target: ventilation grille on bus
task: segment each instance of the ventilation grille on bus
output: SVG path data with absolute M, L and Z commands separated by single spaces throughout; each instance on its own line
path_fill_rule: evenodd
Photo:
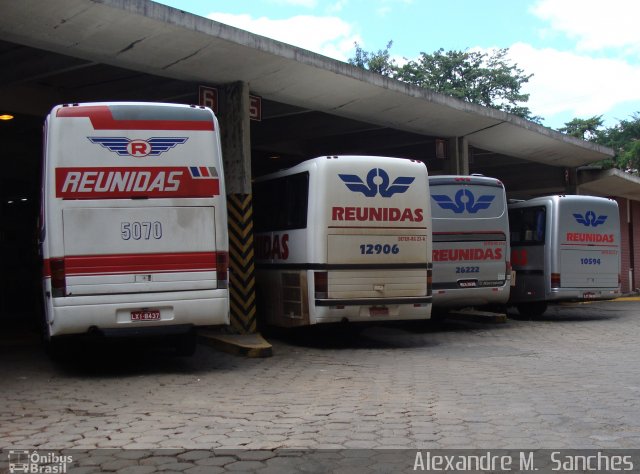
M 283 312 L 285 317 L 293 319 L 302 319 L 303 315 L 302 306 L 302 292 L 300 278 L 300 273 L 282 273 L 281 275 Z

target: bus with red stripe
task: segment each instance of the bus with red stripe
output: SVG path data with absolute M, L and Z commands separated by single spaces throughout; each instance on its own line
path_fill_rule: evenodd
M 256 285 L 259 310 L 268 324 L 281 327 L 291 327 L 340 322 L 370 322 L 429 319 L 431 312 L 431 218 L 428 197 L 428 173 L 424 163 L 416 160 L 374 156 L 323 156 L 307 160 L 291 168 L 257 178 L 254 182 Z
M 196 328 L 200 326 L 227 325 L 229 320 L 227 215 L 218 121 L 212 111 L 204 107 L 173 104 L 124 102 L 59 105 L 53 108 L 45 122 L 40 238 L 43 261 L 43 283 L 46 338 L 51 342 L 60 342 L 61 336 L 94 333 L 110 336 L 147 335 L 172 336 L 183 354 L 195 350 Z
M 564 301 L 577 301 L 610 299 L 620 296 L 621 264 L 621 238 L 619 209 L 616 201 L 608 198 L 582 195 L 554 195 L 534 198 L 524 201 L 509 203 L 509 215 L 511 231 L 511 259 L 516 277 L 511 292 L 509 303 L 517 307 L 519 313 L 531 317 L 540 316 L 546 311 L 548 304 Z
M 503 183 L 497 179 L 474 174 L 469 176 L 455 175 L 429 176 L 433 223 L 433 300 L 434 310 L 447 310 L 456 308 L 505 305 L 509 297 L 511 276 L 509 256 L 509 227 L 506 195 Z

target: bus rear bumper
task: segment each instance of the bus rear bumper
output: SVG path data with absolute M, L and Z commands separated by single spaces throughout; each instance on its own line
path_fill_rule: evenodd
M 585 288 L 571 289 L 554 289 L 552 288 L 549 294 L 548 301 L 579 301 L 598 300 L 613 299 L 622 295 L 620 289 Z
M 84 296 L 55 298 L 49 306 L 49 332 L 51 336 L 74 334 L 81 334 L 96 330 L 107 335 L 118 333 L 130 333 L 136 335 L 179 332 L 184 328 L 195 326 L 229 325 L 229 306 L 228 289 L 181 292 Z
M 357 322 L 390 321 L 415 320 L 425 320 L 431 317 L 431 297 L 410 297 L 406 298 L 373 299 L 369 298 L 344 300 L 328 299 L 316 300 L 315 314 L 311 317 L 313 323 Z
M 507 284 L 499 287 L 467 288 L 458 288 L 437 290 L 433 289 L 433 302 L 434 308 L 461 308 L 471 306 L 477 306 L 506 304 L 509 298 L 510 292 L 510 288 Z

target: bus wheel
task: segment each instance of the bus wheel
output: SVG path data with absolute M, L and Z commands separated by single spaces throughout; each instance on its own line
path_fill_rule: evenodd
M 547 302 L 531 302 L 529 303 L 523 303 L 517 305 L 517 309 L 520 314 L 527 317 L 538 317 L 542 315 L 546 311 L 547 307 Z

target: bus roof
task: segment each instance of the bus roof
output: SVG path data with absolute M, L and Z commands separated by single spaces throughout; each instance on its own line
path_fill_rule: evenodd
M 585 195 L 550 195 L 548 196 L 543 196 L 534 198 L 527 200 L 509 203 L 509 208 L 521 208 L 539 205 L 544 205 L 550 203 L 555 203 L 559 204 L 561 201 L 568 202 L 585 202 L 587 201 L 597 203 L 616 203 L 615 199 L 602 197 Z
M 306 160 L 295 166 L 265 175 L 256 178 L 253 182 L 258 182 L 306 171 L 312 168 L 339 161 L 344 162 L 350 162 L 360 161 L 401 160 L 407 162 L 412 162 L 420 165 L 424 165 L 422 161 L 405 158 L 380 156 L 360 155 L 326 155 Z
M 438 176 L 429 176 L 429 184 L 432 185 L 465 184 L 475 185 L 494 186 L 503 188 L 504 186 L 502 182 L 495 178 L 478 175 L 438 175 Z

